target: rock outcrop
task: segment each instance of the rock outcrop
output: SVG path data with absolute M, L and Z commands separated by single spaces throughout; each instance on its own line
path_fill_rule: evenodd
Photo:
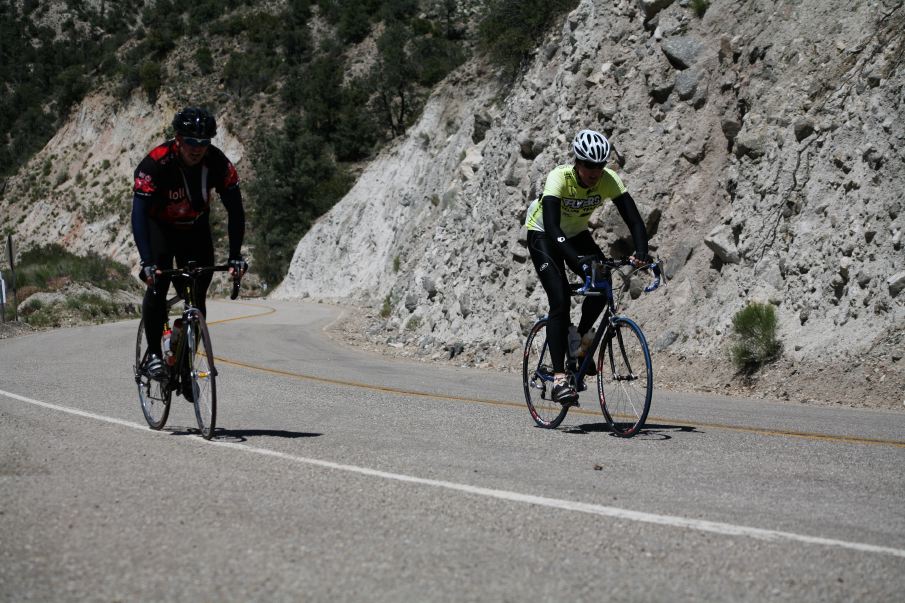
M 776 305 L 789 375 L 834 363 L 864 371 L 862 357 L 868 357 L 902 389 L 901 343 L 905 314 L 901 283 L 905 145 L 903 110 L 905 6 L 900 2 L 848 3 L 813 0 L 783 5 L 713 3 L 701 20 L 682 2 L 623 2 L 583 1 L 541 45 L 535 60 L 512 86 L 499 89 L 476 61 L 463 68 L 435 93 L 416 128 L 367 167 L 353 191 L 301 241 L 288 276 L 275 293 L 281 297 L 344 298 L 378 307 L 369 329 L 370 341 L 427 357 L 446 357 L 455 348 L 466 362 L 514 367 L 526 328 L 547 306 L 525 249 L 524 210 L 539 191 L 549 168 L 569 160 L 569 140 L 579 128 L 594 127 L 610 135 L 623 162 L 618 170 L 646 216 L 653 250 L 666 261 L 672 281 L 663 293 L 630 301 L 630 309 L 657 344 L 661 374 L 677 376 L 695 363 L 708 365 L 706 381 L 715 389 L 733 381 L 733 369 L 726 356 L 733 314 L 752 299 Z M 597 238 L 613 255 L 628 252 L 629 237 L 613 208 L 607 206 L 591 219 Z M 777 397 L 808 397 L 776 387 L 767 392 Z
M 75 253 L 97 252 L 130 265 L 137 265 L 139 260 L 132 236 L 130 217 L 134 168 L 152 148 L 166 139 L 170 120 L 181 105 L 163 95 L 153 106 L 138 92 L 123 103 L 114 100 L 109 91 L 99 90 L 84 99 L 68 121 L 47 144 L 7 185 L 0 203 L 0 227 L 15 233 L 20 248 L 57 242 Z M 245 154 L 244 147 L 230 129 L 230 115 L 220 115 L 221 128 L 214 142 L 239 166 Z
M 539 45 L 535 56 L 514 82 L 504 82 L 478 58 L 464 65 L 434 91 L 418 123 L 365 167 L 352 191 L 300 240 L 289 274 L 273 294 L 285 298 L 340 299 L 370 308 L 363 332 L 369 345 L 425 358 L 455 358 L 456 362 L 517 368 L 525 330 L 547 307 L 525 247 L 524 212 L 553 166 L 571 161 L 568 144 L 576 131 L 587 126 L 605 132 L 616 146 L 616 168 L 644 215 L 655 254 L 665 259 L 669 285 L 655 294 L 623 299 L 626 309 L 642 323 L 654 350 L 658 383 L 722 390 L 742 384 L 727 357 L 733 315 L 750 301 L 770 302 L 777 308 L 785 356 L 751 386 L 772 397 L 900 406 L 905 388 L 905 287 L 903 241 L 905 226 L 905 4 L 900 0 L 847 3 L 836 0 L 803 0 L 794 3 L 714 2 L 700 18 L 687 0 L 582 0 Z M 128 218 L 132 168 L 161 139 L 177 102 L 162 97 L 153 107 L 136 96 L 123 104 L 98 91 L 83 102 L 68 125 L 5 187 L 0 205 L 0 227 L 28 243 L 61 242 L 76 252 L 92 250 L 135 263 Z M 630 252 L 630 237 L 613 206 L 592 215 L 595 238 L 613 256 Z M 243 137 L 235 135 L 227 109 L 218 143 L 245 173 Z

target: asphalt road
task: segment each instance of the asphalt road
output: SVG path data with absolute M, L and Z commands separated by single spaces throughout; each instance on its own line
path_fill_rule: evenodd
M 905 592 L 905 413 L 829 408 L 657 391 L 647 431 L 628 441 L 611 436 L 589 393 L 558 430 L 536 429 L 524 405 L 518 376 L 392 360 L 361 352 L 330 340 L 321 330 L 341 312 L 336 306 L 264 301 L 210 303 L 211 334 L 220 372 L 218 434 L 210 443 L 195 434 L 192 407 L 177 397 L 165 431 L 153 432 L 144 424 L 131 374 L 137 321 L 61 330 L 0 341 L 0 601 L 312 600 L 317 601 L 901 601 Z

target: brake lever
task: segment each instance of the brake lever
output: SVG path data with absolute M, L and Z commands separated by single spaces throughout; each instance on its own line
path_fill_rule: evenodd
M 662 272 L 658 263 L 653 261 L 647 268 L 652 272 L 654 276 L 654 280 L 648 285 L 644 289 L 644 293 L 649 293 L 655 290 L 660 286 L 661 282 L 661 278 Z
M 575 291 L 576 294 L 582 295 L 587 294 L 591 286 L 591 276 L 584 276 L 584 282 L 583 286 Z

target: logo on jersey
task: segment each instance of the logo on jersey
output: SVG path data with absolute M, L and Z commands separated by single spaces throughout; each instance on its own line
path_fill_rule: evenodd
M 602 198 L 598 195 L 583 199 L 576 199 L 562 198 L 562 205 L 567 208 L 575 210 L 584 209 L 590 207 L 596 207 L 602 203 Z
M 140 172 L 135 178 L 133 191 L 136 192 L 146 194 L 152 194 L 156 189 L 151 176 L 143 172 Z
M 179 202 L 167 204 L 163 210 L 160 217 L 165 221 L 172 223 L 190 223 L 195 221 L 201 214 L 201 212 L 195 211 L 186 199 Z

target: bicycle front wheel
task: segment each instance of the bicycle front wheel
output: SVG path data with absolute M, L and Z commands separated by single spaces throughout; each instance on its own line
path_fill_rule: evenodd
M 616 317 L 611 323 L 603 341 L 598 359 L 598 370 L 597 381 L 600 404 L 604 416 L 613 433 L 620 437 L 633 437 L 643 428 L 650 409 L 653 389 L 653 373 L 648 345 L 641 329 L 630 318 Z
M 134 376 L 138 391 L 141 408 L 149 427 L 155 430 L 161 430 L 167 421 L 173 391 L 168 387 L 168 380 L 160 380 L 152 379 L 143 373 L 142 368 L 149 352 L 147 348 L 144 324 L 143 318 L 139 323 L 136 344 L 134 371 Z
M 538 426 L 545 428 L 555 428 L 562 422 L 568 411 L 568 406 L 553 401 L 552 396 L 553 378 L 554 374 L 546 333 L 547 320 L 543 319 L 534 324 L 529 334 L 524 348 L 523 365 L 523 383 L 527 406 L 532 417 Z
M 217 406 L 216 393 L 216 371 L 209 333 L 206 323 L 199 311 L 186 321 L 185 340 L 185 370 L 183 386 L 183 395 L 193 403 L 199 431 L 204 439 L 211 439 L 215 431 Z

